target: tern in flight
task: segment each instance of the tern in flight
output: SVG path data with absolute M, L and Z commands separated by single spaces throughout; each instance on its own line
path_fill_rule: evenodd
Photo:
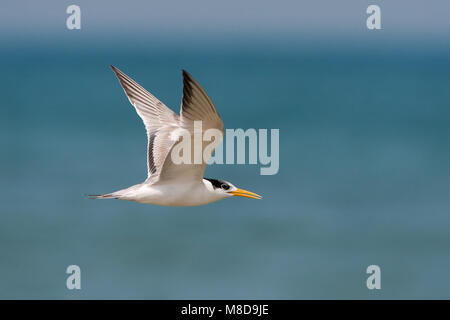
M 148 177 L 144 182 L 115 192 L 99 195 L 89 195 L 95 199 L 116 199 L 134 201 L 142 203 L 169 206 L 196 206 L 235 196 L 239 196 L 257 199 L 262 199 L 259 195 L 236 187 L 229 182 L 216 179 L 203 178 L 207 157 L 198 162 L 174 164 L 170 154 L 175 145 L 182 140 L 179 133 L 183 130 L 194 137 L 194 122 L 201 121 L 203 130 L 216 129 L 221 131 L 220 140 L 223 135 L 223 123 L 212 102 L 202 87 L 190 74 L 183 70 L 183 90 L 180 116 L 175 113 L 137 83 L 115 67 L 111 66 L 126 94 L 131 104 L 135 107 L 136 111 L 143 121 L 147 132 L 148 143 L 147 160 Z M 205 148 L 204 141 L 200 147 Z

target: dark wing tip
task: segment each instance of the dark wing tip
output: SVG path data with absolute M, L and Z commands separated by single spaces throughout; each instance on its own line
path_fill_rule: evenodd
M 120 74 L 121 72 L 119 69 L 112 65 L 110 65 L 110 67 L 113 71 L 115 74 Z
M 192 78 L 188 72 L 186 70 L 182 69 L 183 81 L 183 94 L 182 101 L 186 102 L 186 106 L 187 104 L 187 103 L 186 99 L 190 99 L 192 95 Z
M 192 93 L 192 86 L 196 84 L 196 82 L 192 76 L 186 70 L 182 69 L 183 81 L 183 92 L 186 91 L 191 95 Z
M 182 69 L 183 80 L 184 79 L 186 79 L 192 81 L 193 78 L 190 73 L 189 73 L 184 69 Z

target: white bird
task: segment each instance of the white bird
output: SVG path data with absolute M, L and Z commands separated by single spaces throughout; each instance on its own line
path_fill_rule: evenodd
M 125 189 L 102 195 L 89 195 L 96 199 L 116 199 L 134 201 L 142 203 L 169 206 L 193 206 L 202 205 L 233 196 L 239 196 L 257 199 L 262 199 L 259 195 L 236 187 L 229 182 L 221 180 L 203 178 L 207 159 L 202 159 L 200 164 L 173 163 L 170 153 L 174 147 L 180 140 L 179 130 L 188 130 L 192 137 L 194 133 L 194 121 L 202 121 L 202 130 L 217 129 L 223 134 L 223 123 L 211 100 L 197 81 L 184 70 L 182 71 L 183 79 L 183 91 L 180 117 L 137 83 L 115 67 L 111 66 L 131 104 L 135 107 L 136 111 L 143 121 L 147 132 L 148 142 L 147 162 L 148 176 L 144 182 Z

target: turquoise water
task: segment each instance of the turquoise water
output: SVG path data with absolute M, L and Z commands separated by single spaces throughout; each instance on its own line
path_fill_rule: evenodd
M 0 281 L 0 298 L 286 298 L 450 298 L 450 142 L 450 89 L 450 63 L 447 52 L 419 53 L 405 49 L 388 51 L 297 49 L 293 51 L 233 50 L 141 50 L 137 53 L 131 46 L 116 52 L 106 48 L 66 50 L 54 46 L 44 49 L 10 50 L 2 53 L 0 140 L 1 144 Z M 92 201 L 84 194 L 110 192 L 142 181 L 146 174 L 146 138 L 143 126 L 121 89 L 108 65 L 114 63 L 178 113 L 181 95 L 181 68 L 188 70 L 206 88 L 228 128 L 280 128 L 280 170 L 276 176 L 261 176 L 257 165 L 214 165 L 207 168 L 206 177 L 223 179 L 264 196 L 263 200 L 229 199 L 202 207 L 170 208 L 118 201 Z M 72 264 L 80 265 L 82 274 L 82 291 L 70 291 L 65 288 L 66 267 Z M 366 289 L 366 267 L 372 264 L 380 265 L 382 274 L 381 291 Z

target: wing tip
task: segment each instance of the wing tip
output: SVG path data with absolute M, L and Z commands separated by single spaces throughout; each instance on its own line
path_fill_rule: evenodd
M 183 80 L 184 79 L 191 79 L 193 78 L 189 72 L 188 72 L 184 69 L 182 69 Z
M 121 73 L 121 71 L 113 65 L 110 65 L 110 67 L 113 71 L 113 72 L 117 74 Z

